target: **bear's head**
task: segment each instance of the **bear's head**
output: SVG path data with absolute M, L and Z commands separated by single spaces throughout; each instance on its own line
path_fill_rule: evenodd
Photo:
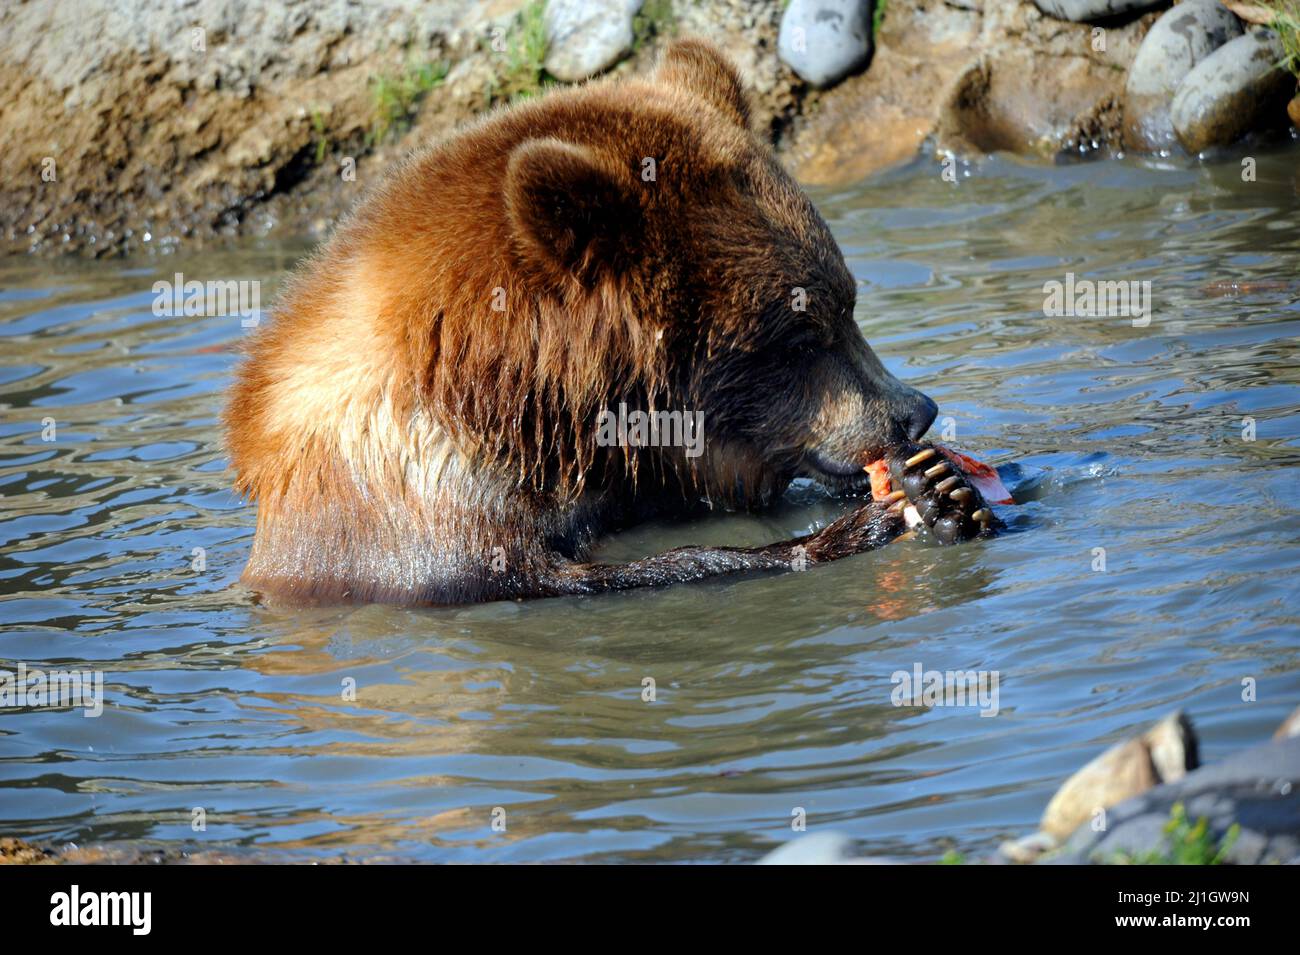
M 522 353 L 504 378 L 523 383 L 513 411 L 526 432 L 531 415 L 536 448 L 564 457 L 549 437 L 593 445 L 602 421 L 626 411 L 683 412 L 702 424 L 702 446 L 636 447 L 636 437 L 611 449 L 577 449 L 566 461 L 588 476 L 602 459 L 674 476 L 689 490 L 736 503 L 763 504 L 799 475 L 837 486 L 863 480 L 863 464 L 924 435 L 937 413 L 935 402 L 887 372 L 853 320 L 856 284 L 822 217 L 752 129 L 749 106 L 737 70 L 709 44 L 688 40 L 672 44 L 649 79 L 590 84 L 506 113 L 503 192 L 514 290 L 540 303 L 515 345 Z

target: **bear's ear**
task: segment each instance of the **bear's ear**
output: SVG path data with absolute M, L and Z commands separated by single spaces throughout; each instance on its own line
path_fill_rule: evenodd
M 697 39 L 683 39 L 672 42 L 662 55 L 655 73 L 656 81 L 691 92 L 704 99 L 745 129 L 750 127 L 750 107 L 739 72 L 729 59 L 710 43 Z
M 602 270 L 616 270 L 625 266 L 623 252 L 631 246 L 629 239 L 640 232 L 641 209 L 629 187 L 608 170 L 600 166 L 586 149 L 552 138 L 528 140 L 514 148 L 509 158 L 505 179 L 505 200 L 513 234 L 533 261 L 547 264 L 586 280 Z

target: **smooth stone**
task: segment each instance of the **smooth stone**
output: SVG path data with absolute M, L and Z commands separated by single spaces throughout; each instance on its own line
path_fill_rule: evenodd
M 1018 839 L 1005 841 L 1000 845 L 998 852 L 1002 859 L 1017 864 L 1030 864 L 1046 853 L 1056 849 L 1059 844 L 1056 838 L 1048 833 L 1040 831 Z
M 1034 0 L 1035 4 L 1043 13 L 1058 19 L 1076 22 L 1083 22 L 1099 19 L 1133 11 L 1143 10 L 1163 5 L 1167 0 Z
M 756 863 L 760 865 L 892 865 L 897 864 L 894 860 L 884 857 L 860 856 L 855 854 L 853 840 L 841 833 L 832 831 L 801 835 L 771 851 Z
M 866 0 L 791 0 L 782 17 L 778 37 L 778 51 L 780 58 L 804 80 L 818 88 L 830 86 L 864 66 L 871 56 L 871 4 Z
M 1108 750 L 1071 776 L 1052 798 L 1040 822 L 1040 829 L 1058 839 L 1063 839 L 1098 812 L 1154 787 L 1159 781 L 1148 751 L 1139 740 L 1129 740 Z
M 1273 736 L 1274 741 L 1297 736 L 1300 736 L 1300 706 L 1296 707 L 1278 727 Z M 1299 96 L 1292 103 L 1300 102 Z M 1296 122 L 1300 125 L 1300 119 Z
M 1193 155 L 1211 147 L 1233 143 L 1252 130 L 1281 122 L 1287 102 L 1295 91 L 1295 77 L 1276 66 L 1283 58 L 1281 43 L 1271 31 L 1257 28 L 1225 44 L 1196 65 L 1176 90 L 1170 109 L 1171 119 L 1179 141 Z
M 1114 861 L 1119 854 L 1136 855 L 1167 850 L 1165 829 L 1174 804 L 1181 802 L 1191 824 L 1204 817 L 1210 839 L 1218 847 L 1234 823 L 1241 832 L 1224 859 L 1229 864 L 1285 863 L 1300 855 L 1300 737 L 1291 737 L 1245 749 L 1217 763 L 1196 770 L 1175 783 L 1162 785 L 1110 809 L 1107 829 L 1098 833 L 1085 823 L 1067 841 L 1061 852 L 1043 861 L 1049 864 L 1079 864 Z
M 1197 741 L 1189 720 L 1179 711 L 1170 715 L 1139 736 L 1112 746 L 1080 769 L 1063 784 L 1050 801 L 1040 823 L 1040 830 L 1062 841 L 1082 825 L 1087 824 L 1098 811 L 1107 809 L 1165 782 L 1178 780 L 1197 765 Z
M 854 859 L 852 839 L 836 831 L 804 835 L 788 841 L 759 860 L 757 864 L 764 865 L 829 865 L 846 864 Z
M 1219 0 L 1185 0 L 1161 16 L 1147 33 L 1130 67 L 1125 90 L 1124 113 L 1124 139 L 1129 148 L 1152 152 L 1180 148 L 1169 113 L 1170 102 L 1179 85 L 1192 69 L 1216 49 L 1242 33 L 1240 22 Z
M 581 81 L 607 70 L 630 52 L 633 44 L 633 18 L 644 0 L 548 0 L 542 17 L 548 45 L 544 65 L 547 72 L 558 79 L 568 82 Z

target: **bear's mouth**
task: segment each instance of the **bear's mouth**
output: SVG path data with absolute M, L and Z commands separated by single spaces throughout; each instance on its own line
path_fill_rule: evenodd
M 837 489 L 864 487 L 869 484 L 869 476 L 864 470 L 862 464 L 837 458 L 815 449 L 810 449 L 804 453 L 802 470 L 806 476 Z

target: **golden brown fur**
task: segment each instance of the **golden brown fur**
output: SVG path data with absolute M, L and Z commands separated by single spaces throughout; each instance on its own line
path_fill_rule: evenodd
M 410 158 L 295 275 L 265 327 L 256 332 L 232 389 L 224 422 L 238 489 L 259 504 L 257 532 L 245 580 L 257 589 L 293 599 L 448 603 L 666 582 L 770 564 L 718 558 L 661 560 L 643 573 L 582 565 L 587 544 L 601 531 L 647 514 L 707 503 L 761 505 L 802 472 L 835 484 L 870 454 L 905 440 L 933 417 L 933 404 L 886 373 L 852 322 L 854 284 L 821 218 L 749 128 L 748 107 L 735 69 L 705 43 L 678 41 L 651 78 L 600 82 L 563 90 L 497 113 Z M 689 460 L 679 448 L 597 447 L 595 417 L 622 402 L 637 408 L 703 409 L 706 441 L 703 456 Z M 789 307 L 795 288 L 805 290 L 806 311 Z

